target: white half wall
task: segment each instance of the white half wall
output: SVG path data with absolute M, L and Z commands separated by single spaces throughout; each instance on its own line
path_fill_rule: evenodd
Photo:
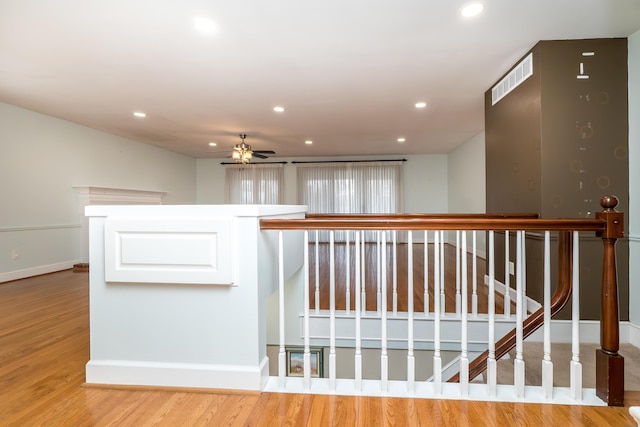
M 640 325 L 640 265 L 637 261 L 640 257 L 640 168 L 636 165 L 640 165 L 640 30 L 628 38 L 628 62 L 629 122 L 629 211 L 626 216 L 629 226 L 629 314 L 630 322 L 636 325 Z
M 196 163 L 195 159 L 155 147 L 122 138 L 56 118 L 6 104 L 0 103 L 0 140 L 3 144 L 0 159 L 0 189 L 2 208 L 0 216 L 0 282 L 51 272 L 71 267 L 80 257 L 82 216 L 79 212 L 77 186 L 95 186 L 166 192 L 164 204 L 188 204 L 196 202 Z

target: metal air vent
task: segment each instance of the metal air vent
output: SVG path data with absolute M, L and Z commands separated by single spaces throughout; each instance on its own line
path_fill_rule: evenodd
M 494 105 L 533 74 L 533 60 L 532 53 L 531 53 L 525 58 L 515 67 L 499 82 L 492 88 L 492 106 Z

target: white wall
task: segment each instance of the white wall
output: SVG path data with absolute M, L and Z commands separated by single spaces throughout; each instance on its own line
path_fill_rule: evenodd
M 627 217 L 629 224 L 629 255 L 630 259 L 629 266 L 629 313 L 630 321 L 636 325 L 640 325 L 640 266 L 637 262 L 640 258 L 640 166 L 640 122 L 640 30 L 628 38 L 629 69 L 628 73 L 629 77 L 628 87 L 629 93 L 629 211 Z
M 486 213 L 486 207 L 485 134 L 483 131 L 448 154 L 448 179 L 448 205 L 450 213 Z
M 393 159 L 404 158 L 408 160 L 404 165 L 404 185 L 405 191 L 404 198 L 405 212 L 418 213 L 440 213 L 447 212 L 447 155 L 395 155 L 393 156 L 367 156 L 345 157 L 307 158 L 277 158 L 273 161 L 284 161 L 288 162 L 284 167 L 284 186 L 285 204 L 297 204 L 297 190 L 296 165 L 291 161 L 362 160 Z M 197 204 L 224 204 L 224 183 L 225 171 L 220 159 L 197 159 Z
M 48 116 L 5 104 L 0 103 L 0 144 L 2 148 L 0 159 L 0 282 L 65 268 L 79 257 L 81 219 L 75 186 L 94 186 L 163 191 L 167 192 L 164 204 L 193 204 L 196 199 L 196 164 L 195 159 L 129 140 Z M 21 259 L 13 260 L 13 249 L 19 249 Z

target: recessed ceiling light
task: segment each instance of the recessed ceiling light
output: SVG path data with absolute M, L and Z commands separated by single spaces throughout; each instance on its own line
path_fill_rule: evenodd
M 401 137 L 397 139 L 397 142 L 402 143 L 403 143 L 407 140 L 403 137 Z
M 280 113 L 285 111 L 284 107 L 281 106 L 277 106 L 273 108 L 273 111 Z
M 135 112 L 132 114 L 136 117 L 142 118 L 146 117 L 146 114 L 143 112 Z
M 207 35 L 213 34 L 216 30 L 216 26 L 213 21 L 205 17 L 196 17 L 194 21 L 195 28 L 201 33 Z
M 313 143 L 313 141 L 311 140 L 307 140 L 306 139 L 305 144 L 310 145 L 314 144 Z
M 422 102 L 417 102 L 415 105 L 415 107 L 419 109 L 424 108 L 425 108 L 427 104 L 426 103 L 421 101 Z
M 215 142 L 209 142 L 209 143 L 208 145 L 212 147 L 216 147 L 217 145 L 217 143 Z
M 471 17 L 475 16 L 479 14 L 483 11 L 485 5 L 481 2 L 471 2 L 473 3 L 469 3 L 462 7 L 460 14 L 464 17 Z

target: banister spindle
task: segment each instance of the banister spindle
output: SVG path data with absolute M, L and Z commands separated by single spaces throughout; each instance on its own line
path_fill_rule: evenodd
M 504 317 L 509 318 L 511 314 L 511 308 L 510 285 L 510 248 L 509 231 L 506 229 L 505 234 L 504 248 L 505 252 L 504 281 L 505 288 L 504 297 L 504 305 L 503 303 Z
M 553 391 L 553 364 L 551 358 L 551 280 L 550 271 L 551 267 L 550 262 L 550 232 L 545 230 L 544 235 L 543 287 L 543 302 L 544 312 L 543 335 L 544 336 L 542 368 L 542 387 L 546 399 L 551 399 Z
M 429 278 L 428 249 L 428 232 L 426 229 L 424 232 L 424 260 L 423 264 L 424 288 L 424 294 L 423 298 L 424 304 L 423 310 L 425 315 L 429 315 L 429 307 L 430 303 L 429 296 Z M 434 294 L 436 297 L 438 295 Z
M 606 227 L 604 231 L 596 232 L 597 236 L 602 238 L 604 247 L 603 258 L 601 317 L 601 348 L 596 351 L 596 395 L 610 406 L 624 406 L 624 358 L 618 353 L 619 347 L 619 316 L 615 245 L 618 238 L 624 237 L 624 214 L 615 210 L 618 203 L 618 198 L 614 196 L 604 196 L 600 201 L 603 211 L 596 213 L 596 218 L 605 221 Z
M 361 253 L 360 238 L 361 232 L 356 230 L 355 239 L 355 258 L 356 262 L 355 269 L 355 329 L 356 333 L 354 366 L 355 376 L 355 388 L 356 392 L 362 392 L 362 362 L 361 339 L 361 318 L 363 306 L 361 304 L 361 300 L 359 296 L 360 287 L 365 285 L 361 282 L 360 267 L 360 251 Z
M 463 250 L 460 243 L 460 230 L 456 230 L 456 247 L 455 245 L 456 253 L 456 265 L 455 269 L 456 285 L 456 295 L 455 299 L 456 307 L 456 314 L 459 315 L 461 314 L 461 275 L 467 273 L 462 271 L 461 260 L 461 253 Z
M 304 390 L 309 391 L 311 387 L 311 370 L 310 347 L 310 316 L 309 297 L 310 299 L 309 290 L 309 264 L 308 260 L 309 254 L 309 231 L 305 229 L 304 234 L 304 304 L 304 356 L 303 354 Z
M 440 351 L 440 329 L 441 305 L 444 313 L 444 298 L 434 298 L 434 346 L 433 367 L 434 391 L 437 395 L 442 393 L 442 361 Z M 443 234 L 436 231 L 434 239 L 434 295 L 439 295 L 441 284 L 440 278 L 441 278 L 440 268 L 441 266 L 440 259 L 445 257 L 440 255 L 441 251 L 441 246 L 439 240 L 442 235 Z
M 393 275 L 392 279 L 393 283 L 393 305 L 392 307 L 394 315 L 397 315 L 398 296 L 397 285 L 397 274 L 398 276 L 397 269 L 397 231 L 393 229 L 392 233 L 393 245 Z
M 318 313 L 320 312 L 320 289 L 319 276 L 320 278 L 319 269 L 320 262 L 319 255 L 319 235 L 320 231 L 316 229 L 315 238 L 315 296 L 315 312 Z
M 414 297 L 413 274 L 413 231 L 408 231 L 408 251 L 407 264 L 408 272 L 407 321 L 407 345 L 408 349 L 407 354 L 407 390 L 409 394 L 413 394 L 415 390 L 415 367 L 414 344 Z
M 348 230 L 345 234 L 345 245 L 346 275 L 346 279 L 345 304 L 345 308 L 346 314 L 349 314 L 351 309 L 351 272 L 350 241 L 350 233 Z
M 477 243 L 476 230 L 472 230 L 472 246 L 473 244 L 472 253 L 472 313 L 473 317 L 477 317 L 478 313 L 478 305 L 477 282 Z
M 573 235 L 572 288 L 572 358 L 570 364 L 570 393 L 572 398 L 578 401 L 582 399 L 582 365 L 579 358 L 580 352 L 579 348 L 580 340 L 579 330 L 580 312 L 579 300 L 580 296 L 579 261 L 579 233 L 574 230 Z

